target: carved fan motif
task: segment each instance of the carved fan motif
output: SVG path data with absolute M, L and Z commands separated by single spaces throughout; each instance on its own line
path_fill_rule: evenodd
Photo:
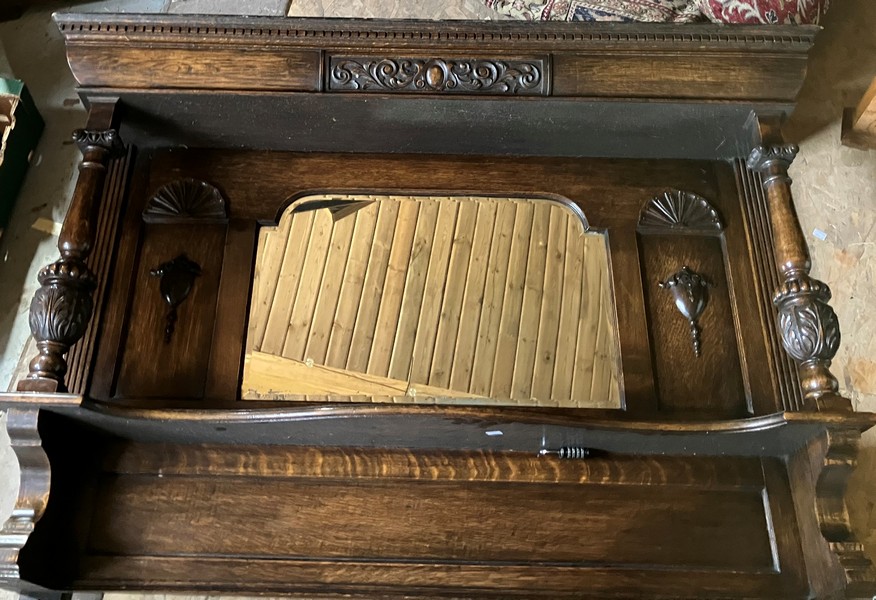
M 224 221 L 226 217 L 225 201 L 218 189 L 206 182 L 188 178 L 173 181 L 159 188 L 150 199 L 143 214 L 144 220 L 148 222 L 162 222 L 191 219 Z
M 710 232 L 721 231 L 723 227 L 718 213 L 705 198 L 689 192 L 672 190 L 650 200 L 643 209 L 639 221 L 639 228 L 660 229 L 684 229 L 701 232 Z

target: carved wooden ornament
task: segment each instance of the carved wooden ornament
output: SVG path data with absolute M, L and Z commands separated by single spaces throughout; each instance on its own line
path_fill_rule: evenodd
M 658 283 L 659 287 L 670 292 L 675 300 L 675 304 L 679 311 L 689 322 L 694 354 L 698 358 L 701 354 L 701 331 L 697 321 L 707 306 L 708 300 L 708 288 L 712 286 L 704 277 L 685 266 L 680 270 L 666 279 L 666 281 Z
M 689 192 L 672 190 L 650 200 L 641 211 L 638 226 L 640 230 L 658 229 L 681 230 L 694 233 L 712 233 L 719 232 L 724 228 L 717 211 L 705 198 Z
M 214 222 L 225 222 L 227 215 L 225 199 L 217 188 L 206 182 L 189 178 L 172 181 L 162 186 L 151 196 L 143 213 L 143 220 L 149 223 L 169 223 L 196 219 Z
M 349 56 L 332 56 L 329 60 L 329 69 L 327 87 L 329 91 L 423 92 L 461 94 L 510 95 L 547 95 L 547 61 L 543 58 L 520 60 L 420 58 L 384 58 Z

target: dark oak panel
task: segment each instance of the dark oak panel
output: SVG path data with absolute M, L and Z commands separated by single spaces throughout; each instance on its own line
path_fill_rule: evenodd
M 560 96 L 606 96 L 660 98 L 697 98 L 726 99 L 740 96 L 761 100 L 776 100 L 787 97 L 793 97 L 797 90 L 799 73 L 805 70 L 806 57 L 798 57 L 793 68 L 789 68 L 789 60 L 786 56 L 762 54 L 748 59 L 743 71 L 727 55 L 699 53 L 694 57 L 674 56 L 671 60 L 659 54 L 633 55 L 626 53 L 601 53 L 592 55 L 563 54 L 555 57 L 554 66 L 558 74 L 568 74 L 565 78 L 557 78 L 554 84 L 554 94 Z M 729 90 L 723 82 L 734 78 L 736 85 Z
M 88 48 L 71 48 L 68 57 L 71 65 L 88 64 L 90 82 L 96 86 L 113 86 L 119 84 L 118 75 L 125 72 L 123 88 L 182 88 L 199 87 L 204 89 L 235 90 L 269 89 L 288 91 L 319 91 L 320 51 L 314 50 L 272 53 L 254 48 L 249 50 L 217 49 L 205 52 L 194 49 L 133 48 L 129 43 L 100 49 Z
M 718 237 L 653 235 L 640 235 L 640 247 L 644 265 L 643 275 L 650 336 L 655 364 L 655 373 L 661 411 L 715 418 L 739 418 L 750 414 L 738 352 L 728 280 L 725 274 L 722 240 Z M 713 286 L 708 291 L 708 303 L 698 323 L 701 330 L 702 354 L 698 357 L 694 354 L 689 324 L 676 308 L 672 295 L 657 286 L 685 266 L 704 276 Z
M 124 396 L 198 398 L 203 394 L 220 277 L 225 231 L 224 225 L 149 225 L 144 227 L 144 239 L 135 276 L 135 288 L 125 328 L 123 349 L 119 355 L 120 370 L 115 393 Z M 164 339 L 168 309 L 159 290 L 159 278 L 149 275 L 151 270 L 183 253 L 201 266 L 202 275 L 196 279 L 190 296 L 179 308 L 174 334 L 168 344 Z

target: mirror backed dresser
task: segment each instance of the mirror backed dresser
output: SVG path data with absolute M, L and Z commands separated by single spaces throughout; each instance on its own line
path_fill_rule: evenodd
M 854 412 L 828 368 L 841 340 L 828 285 L 811 277 L 809 255 L 795 212 L 788 169 L 797 151 L 780 133 L 802 83 L 816 27 L 396 21 L 62 14 L 56 17 L 89 119 L 73 136 L 82 153 L 76 190 L 59 239 L 59 259 L 41 271 L 29 318 L 38 351 L 16 392 L 0 396 L 22 475 L 17 505 L 0 538 L 1 585 L 35 598 L 61 591 L 147 590 L 332 597 L 511 598 L 865 598 L 876 594 L 876 572 L 851 530 L 843 498 L 861 433 L 876 423 L 876 414 Z

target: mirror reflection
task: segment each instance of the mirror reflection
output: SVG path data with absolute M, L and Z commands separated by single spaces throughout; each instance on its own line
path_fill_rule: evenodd
M 464 404 L 607 408 L 620 407 L 618 355 L 605 235 L 587 230 L 581 215 L 568 205 L 556 201 L 521 198 L 348 195 L 307 196 L 286 209 L 278 225 L 260 230 L 241 394 L 244 399 Z

